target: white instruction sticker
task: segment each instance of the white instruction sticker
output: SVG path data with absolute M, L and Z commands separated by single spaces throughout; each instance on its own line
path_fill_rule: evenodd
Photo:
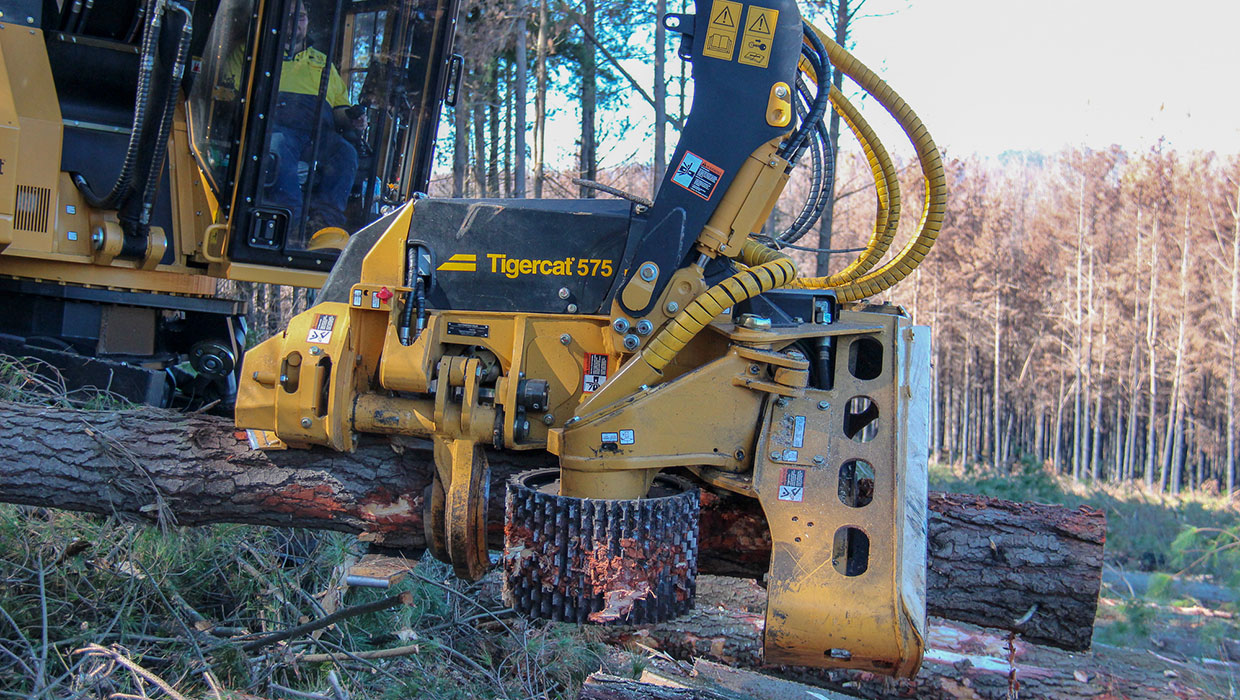
M 333 327 L 336 320 L 336 316 L 327 314 L 318 314 L 307 336 L 307 342 L 312 343 L 321 343 L 325 344 L 331 341 Z
M 631 445 L 635 444 L 635 431 L 631 429 L 619 431 L 619 443 L 623 445 Z

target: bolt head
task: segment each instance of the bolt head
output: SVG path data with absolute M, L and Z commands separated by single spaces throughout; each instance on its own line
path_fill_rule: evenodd
M 572 339 L 570 334 L 565 333 L 560 336 L 559 340 L 562 344 L 566 346 L 570 344 Z
M 770 458 L 773 460 L 779 460 L 782 458 L 782 454 L 779 450 L 775 450 L 770 453 Z
M 666 306 L 666 310 L 668 314 L 676 314 L 679 310 L 679 304 L 674 301 L 669 301 Z
M 774 93 L 777 98 L 783 99 L 788 96 L 788 90 L 784 85 L 779 85 L 775 87 Z
M 648 320 L 643 319 L 636 324 L 636 330 L 639 335 L 647 335 L 653 331 L 653 324 Z
M 613 330 L 618 333 L 624 333 L 628 331 L 630 327 L 630 324 L 628 320 L 624 318 L 615 318 L 612 323 Z
M 756 364 L 751 364 L 748 370 L 750 374 L 755 375 L 759 374 L 761 368 Z
M 576 313 L 578 310 L 578 305 L 574 303 L 567 305 L 566 310 L 569 313 Z
M 624 347 L 628 350 L 634 350 L 641 344 L 639 339 L 636 335 L 631 334 L 624 336 L 623 343 Z
M 542 419 L 544 424 L 548 426 L 553 425 L 555 418 L 553 414 L 545 414 Z
M 830 408 L 830 403 L 826 401 L 820 401 L 817 405 L 819 410 L 826 410 Z
M 570 295 L 570 290 L 566 287 L 561 287 L 558 291 L 558 295 L 560 299 L 568 299 Z
M 657 275 L 657 267 L 652 263 L 644 263 L 639 269 L 639 274 L 642 280 L 649 282 L 654 280 Z
M 815 465 L 824 465 L 825 461 L 824 457 L 820 455 L 815 455 L 812 460 Z
M 303 428 L 310 428 L 312 424 L 311 418 L 306 417 L 301 419 L 300 423 Z
M 309 351 L 309 354 L 316 356 L 322 354 L 322 349 L 317 346 L 312 346 Z

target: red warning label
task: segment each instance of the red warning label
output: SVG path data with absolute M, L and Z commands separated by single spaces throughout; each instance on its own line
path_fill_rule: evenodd
M 608 374 L 608 355 L 602 354 L 586 353 L 583 365 L 583 392 L 588 394 L 596 391 L 606 382 Z
M 322 314 L 318 314 L 313 325 L 308 334 L 307 338 L 307 342 L 314 343 L 329 343 L 331 339 L 334 326 L 336 319 L 336 315 Z
M 692 152 L 686 151 L 672 178 L 673 182 L 692 192 L 705 200 L 710 200 L 717 185 L 724 173 L 723 169 Z
M 805 483 L 805 470 L 796 468 L 783 468 L 781 474 L 778 496 L 778 500 L 802 502 Z

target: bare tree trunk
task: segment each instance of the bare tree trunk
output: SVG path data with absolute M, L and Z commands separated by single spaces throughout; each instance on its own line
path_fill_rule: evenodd
M 459 90 L 457 105 L 453 108 L 454 126 L 453 179 L 451 196 L 455 198 L 465 197 L 466 193 L 465 187 L 469 162 L 469 123 L 466 91 L 463 85 Z
M 832 191 L 826 192 L 826 201 L 819 225 L 819 247 L 824 250 L 817 254 L 816 265 L 816 276 L 821 277 L 829 275 L 830 263 L 830 252 L 825 252 L 832 247 L 832 237 L 835 201 L 834 182 L 832 182 Z M 832 22 L 835 42 L 843 47 L 847 47 L 851 24 L 857 8 L 850 9 L 850 0 L 833 0 L 828 5 L 829 9 L 835 9 Z M 832 155 L 838 154 L 840 127 L 840 116 L 833 107 L 830 113 L 828 134 Z M 832 84 L 839 89 L 843 90 L 843 74 L 836 69 L 832 75 Z
M 597 89 L 597 68 L 594 44 L 587 38 L 595 35 L 595 0 L 584 0 L 580 23 L 587 37 L 583 42 L 580 64 L 582 86 L 581 99 L 581 134 L 579 160 L 580 177 L 592 181 L 597 180 L 596 127 Z M 597 191 L 592 188 L 582 186 L 578 195 L 584 198 L 594 198 Z
M 993 432 L 992 457 L 992 465 L 997 471 L 1001 466 L 1003 461 L 1000 454 L 1000 438 L 1002 402 L 1001 397 L 1002 359 L 1001 351 L 1002 331 L 1002 295 L 1001 282 L 996 269 L 995 284 L 993 343 L 993 388 L 991 401 L 993 410 L 992 426 Z
M 1180 268 L 1180 308 L 1182 312 L 1179 316 L 1172 391 L 1175 410 L 1169 413 L 1167 442 L 1169 451 L 1165 460 L 1163 487 L 1165 491 L 1169 478 L 1171 491 L 1174 495 L 1179 493 L 1184 461 L 1183 453 L 1184 401 L 1184 360 L 1189 302 L 1188 266 L 1191 244 L 1189 237 L 1189 221 L 1186 213 L 1185 222 L 1185 235 L 1182 241 L 1182 252 Z M 1165 474 L 1170 469 L 1170 475 Z
M 655 37 L 653 98 L 655 102 L 655 139 L 653 169 L 652 198 L 656 193 L 661 183 L 667 166 L 666 119 L 667 86 L 665 73 L 666 63 L 666 30 L 663 24 L 663 17 L 667 12 L 667 0 L 656 0 L 655 9 L 655 22 L 656 26 Z
M 545 157 L 548 67 L 549 17 L 548 0 L 539 0 L 538 31 L 536 57 L 536 85 L 534 139 L 534 198 L 542 198 L 545 178 Z
M 514 117 L 514 158 L 515 164 L 513 196 L 519 198 L 526 198 L 526 137 L 527 123 L 526 115 L 528 76 L 526 0 L 517 0 L 517 18 L 515 22 L 515 52 L 516 74 L 512 92 L 516 106 Z
M 1237 429 L 1236 421 L 1237 345 L 1240 340 L 1240 184 L 1238 182 L 1235 202 L 1232 212 L 1234 224 L 1232 246 L 1232 257 L 1230 273 L 1230 309 L 1227 338 L 1228 344 L 1228 368 L 1226 394 L 1226 493 L 1230 495 L 1236 491 Z
M 495 58 L 490 61 L 488 69 L 488 79 L 487 91 L 488 135 L 489 139 L 487 165 L 487 195 L 493 197 L 500 197 L 500 174 L 499 153 L 500 131 L 499 68 L 499 59 Z
M 223 419 L 147 409 L 117 412 L 91 412 L 0 403 L 0 501 L 122 515 L 184 526 L 229 522 L 316 528 L 358 533 L 364 540 L 392 547 L 423 547 L 423 495 L 433 473 L 430 442 L 411 438 L 364 436 L 353 453 L 338 453 L 323 449 L 263 451 L 250 449 L 245 434 Z M 1105 517 L 1101 511 L 1015 503 L 984 497 L 933 493 L 929 498 L 927 599 L 931 614 L 1007 629 L 1036 605 L 1023 635 L 1070 648 L 1088 648 L 1101 578 Z M 753 499 L 703 491 L 699 561 L 702 572 L 760 579 L 769 566 L 771 540 L 760 505 Z M 503 542 L 504 483 L 512 474 L 554 463 L 545 453 L 490 452 L 489 540 Z
M 1157 462 L 1157 436 L 1156 432 L 1157 412 L 1157 341 L 1158 337 L 1156 308 L 1154 304 L 1154 295 L 1158 280 L 1158 263 L 1159 251 L 1158 220 L 1156 211 L 1153 223 L 1151 238 L 1152 249 L 1147 303 L 1146 330 L 1146 344 L 1149 361 L 1148 405 L 1146 429 L 1146 449 L 1145 482 L 1148 487 L 1153 487 L 1155 483 L 1155 466 Z
M 472 166 L 475 196 L 484 197 L 489 196 L 487 189 L 488 184 L 486 162 L 485 113 L 486 103 L 485 96 L 489 94 L 486 73 L 488 69 L 484 68 L 480 71 L 476 71 L 474 76 L 477 83 L 472 106 L 473 128 L 473 159 Z

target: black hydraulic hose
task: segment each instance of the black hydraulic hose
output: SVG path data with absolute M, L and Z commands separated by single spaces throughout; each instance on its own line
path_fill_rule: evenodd
M 816 139 L 811 139 L 807 142 L 811 155 L 811 179 L 810 186 L 801 210 L 792 224 L 774 238 L 774 242 L 784 242 L 790 240 L 811 214 L 812 208 L 817 201 L 822 182 L 822 166 L 820 153 L 818 148 L 814 146 Z M 802 119 L 809 113 L 805 98 L 808 93 L 803 80 L 798 77 L 796 86 L 797 92 L 794 102 L 797 115 Z M 805 150 L 804 146 L 796 156 Z
M 124 194 L 129 190 L 139 155 L 141 136 L 148 118 L 152 77 L 154 71 L 156 38 L 162 28 L 162 12 L 157 11 L 163 6 L 163 0 L 151 0 L 147 3 L 149 20 L 142 42 L 138 83 L 133 122 L 124 160 L 116 181 L 108 194 L 102 197 L 95 194 L 88 181 L 79 173 L 74 173 L 71 178 L 88 204 L 95 209 L 117 209 Z
M 149 224 L 165 159 L 175 113 L 176 103 L 179 97 L 181 84 L 193 34 L 192 15 L 189 9 L 178 2 L 168 7 L 183 13 L 185 18 L 177 48 L 171 73 L 169 88 L 156 138 L 150 172 L 146 179 L 142 199 L 142 210 L 139 221 L 144 230 Z
M 69 10 L 65 15 L 60 26 L 60 31 L 69 32 L 76 22 L 77 18 L 81 12 L 83 7 L 83 0 L 74 0 Z
M 818 189 L 812 189 L 803 210 L 804 218 L 799 217 L 789 229 L 778 237 L 778 243 L 789 244 L 794 243 L 806 234 L 820 218 L 825 208 L 828 199 L 834 193 L 835 159 L 829 136 L 829 132 L 824 120 L 820 120 L 816 126 L 810 140 L 811 152 L 815 157 L 815 169 L 820 162 L 822 166 L 821 179 L 817 181 Z M 802 82 L 798 80 L 798 88 L 802 98 L 808 99 L 808 91 Z
M 810 24 L 804 23 L 804 33 L 813 48 L 812 54 L 806 54 L 818 80 L 819 87 L 812 107 L 808 116 L 791 140 L 785 147 L 784 153 L 794 153 L 810 135 L 811 130 L 822 121 L 827 109 L 829 90 L 825 86 L 829 85 L 829 78 L 827 74 L 830 64 L 825 46 L 817 36 Z
M 86 0 L 83 10 L 78 17 L 72 33 L 78 34 L 82 34 L 94 4 L 94 0 Z
M 130 26 L 126 32 L 124 38 L 124 43 L 132 43 L 136 37 L 138 29 L 141 27 L 147 12 L 148 3 L 142 3 L 136 8 L 133 19 Z

